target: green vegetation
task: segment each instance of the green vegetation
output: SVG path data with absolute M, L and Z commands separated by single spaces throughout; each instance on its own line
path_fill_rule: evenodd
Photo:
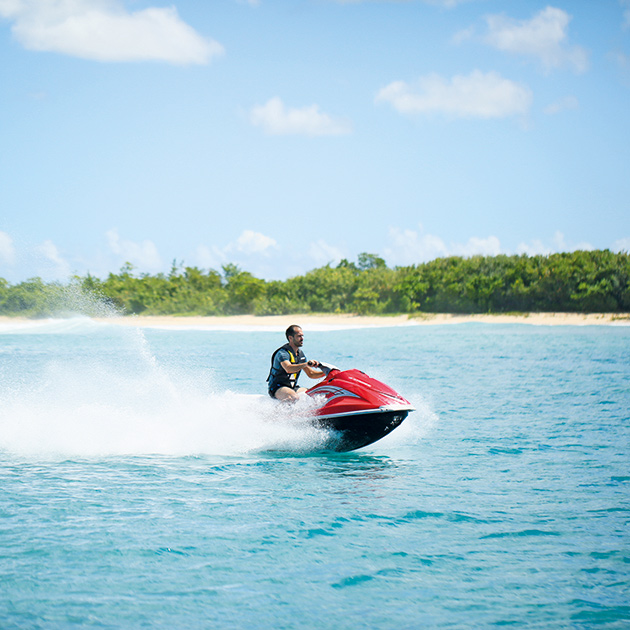
M 615 312 L 630 313 L 630 254 L 599 250 L 537 256 L 449 257 L 406 267 L 388 268 L 384 260 L 374 254 L 360 253 L 356 264 L 343 259 L 336 267 L 328 265 L 283 281 L 264 281 L 232 264 L 223 266 L 222 273 L 174 264 L 169 274 L 135 275 L 133 266 L 127 263 L 118 274 L 110 274 L 104 281 L 93 276 L 75 277 L 67 284 L 45 283 L 37 277 L 12 286 L 0 278 L 0 314 L 39 317 L 72 310 L 91 314 L 109 304 L 126 313 L 153 315 L 223 315 L 252 313 L 259 315 L 298 313 L 347 313 L 370 314 L 404 313 Z M 77 295 L 97 297 L 77 299 Z

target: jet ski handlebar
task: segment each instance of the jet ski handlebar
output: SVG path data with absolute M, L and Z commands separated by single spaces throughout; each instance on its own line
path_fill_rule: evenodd
M 307 363 L 313 367 L 317 367 L 327 376 L 334 370 L 339 370 L 336 366 L 322 362 L 310 361 Z

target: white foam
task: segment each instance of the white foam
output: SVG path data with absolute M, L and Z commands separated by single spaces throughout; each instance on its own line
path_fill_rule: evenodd
M 0 450 L 16 454 L 87 456 L 134 454 L 194 455 L 199 454 L 239 454 L 264 450 L 308 450 L 320 447 L 327 435 L 303 420 L 316 404 L 309 398 L 296 405 L 284 405 L 264 396 L 244 396 L 228 391 L 218 392 L 200 375 L 169 373 L 156 363 L 140 330 L 137 351 L 141 356 L 141 369 L 120 367 L 117 371 L 93 358 L 71 362 L 49 361 L 43 375 L 34 380 L 4 384 L 1 395 Z

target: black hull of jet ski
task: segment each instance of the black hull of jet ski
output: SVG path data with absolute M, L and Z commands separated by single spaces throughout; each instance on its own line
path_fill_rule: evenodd
M 369 445 L 383 438 L 402 423 L 409 413 L 409 409 L 401 410 L 377 410 L 344 415 L 321 416 L 313 418 L 314 424 L 319 427 L 330 431 L 330 437 L 325 446 L 326 450 L 338 452 L 347 452 L 359 449 Z

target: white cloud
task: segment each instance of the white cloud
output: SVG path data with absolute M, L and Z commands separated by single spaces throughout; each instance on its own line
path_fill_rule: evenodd
M 514 253 L 502 247 L 499 239 L 495 236 L 490 236 L 483 238 L 472 236 L 464 243 L 458 243 L 452 242 L 448 244 L 437 235 L 426 234 L 420 225 L 418 231 L 393 227 L 389 229 L 388 245 L 384 250 L 384 257 L 390 265 L 399 266 L 423 263 L 441 257 L 455 256 L 470 257 L 478 255 L 487 256 L 495 256 L 501 254 L 510 255 Z M 564 234 L 558 231 L 552 237 L 550 244 L 545 244 L 540 238 L 527 243 L 521 241 L 514 252 L 518 254 L 537 255 L 548 255 L 555 252 L 569 252 L 579 250 L 589 251 L 595 249 L 589 242 L 579 242 L 575 244 L 567 244 Z M 630 239 L 621 239 L 614 244 L 613 249 L 620 250 L 625 247 L 630 249 Z
M 176 64 L 205 64 L 213 57 L 222 53 L 224 49 L 219 43 L 201 36 L 191 27 L 182 21 L 174 7 L 160 8 L 151 7 L 131 13 L 127 12 L 118 0 L 0 0 L 0 16 L 14 21 L 12 31 L 17 40 L 28 50 L 56 52 L 76 57 L 101 61 L 142 61 L 151 60 L 164 61 Z
M 347 120 L 335 119 L 320 111 L 319 106 L 315 104 L 301 108 L 287 108 L 279 97 L 274 97 L 264 105 L 253 107 L 250 113 L 250 121 L 253 125 L 262 127 L 265 132 L 272 135 L 296 135 L 319 136 L 347 134 L 351 132 L 351 125 Z
M 156 271 L 161 268 L 162 262 L 154 242 L 145 239 L 142 243 L 121 240 L 117 230 L 112 228 L 106 234 L 111 251 L 119 257 L 122 263 L 129 262 L 143 270 L 152 271 Z
M 15 263 L 15 250 L 12 238 L 6 232 L 0 231 L 0 262 L 11 265 Z
M 567 244 L 564 234 L 560 231 L 556 231 L 553 238 L 553 242 L 556 248 L 555 251 L 560 252 L 567 252 L 579 250 L 585 250 L 589 251 L 594 249 L 593 245 L 589 243 L 584 241 L 573 244 Z
M 552 253 L 552 249 L 544 244 L 540 239 L 536 239 L 529 243 L 522 242 L 517 246 L 516 251 L 517 254 L 525 254 L 529 256 L 542 255 L 548 255 Z
M 488 31 L 484 39 L 486 43 L 502 51 L 534 57 L 540 60 L 547 70 L 568 66 L 573 68 L 576 72 L 584 72 L 588 67 L 588 54 L 582 47 L 569 45 L 567 32 L 571 16 L 561 9 L 548 6 L 529 20 L 517 20 L 501 15 L 491 15 L 486 17 Z
M 617 252 L 630 252 L 630 237 L 626 237 L 617 240 L 613 243 L 612 247 L 612 251 Z
M 334 264 L 339 262 L 344 256 L 343 252 L 338 248 L 328 244 L 322 239 L 311 243 L 308 250 L 309 256 L 317 267 L 330 263 Z
M 65 279 L 70 275 L 70 266 L 67 261 L 62 258 L 57 247 L 55 245 L 51 240 L 47 240 L 36 248 L 37 252 L 49 263 L 52 263 L 53 267 L 47 275 Z
M 389 244 L 384 251 L 384 258 L 392 265 L 408 265 L 422 262 L 426 262 L 432 259 L 449 255 L 448 248 L 442 239 L 436 236 L 422 233 L 422 228 L 420 233 L 414 230 L 389 227 Z
M 388 102 L 398 111 L 405 114 L 424 114 L 437 112 L 464 118 L 500 118 L 520 114 L 526 114 L 532 103 L 532 92 L 525 86 L 503 78 L 495 72 L 483 73 L 476 69 L 468 76 L 455 76 L 449 81 L 436 74 L 431 74 L 420 78 L 415 86 L 401 81 L 394 82 L 379 91 L 376 100 Z
M 464 244 L 452 244 L 450 250 L 450 255 L 469 257 L 477 255 L 490 256 L 495 256 L 501 253 L 501 247 L 499 239 L 493 235 L 486 238 L 472 237 Z
M 342 258 L 347 257 L 341 249 L 327 243 L 321 239 L 310 243 L 297 246 L 289 242 L 281 246 L 271 237 L 252 230 L 244 230 L 239 237 L 223 246 L 211 245 L 199 245 L 194 255 L 194 263 L 203 268 L 219 269 L 227 263 L 233 263 L 259 277 L 270 278 L 284 278 L 305 273 L 308 270 L 328 264 L 337 264 Z
M 260 233 L 249 230 L 244 230 L 234 244 L 230 244 L 226 249 L 228 251 L 234 250 L 249 255 L 257 255 L 259 254 L 268 255 L 269 251 L 277 247 L 276 241 L 272 238 Z
M 466 41 L 474 38 L 475 34 L 475 26 L 471 26 L 467 28 L 459 31 L 451 38 L 451 42 L 455 45 L 459 45 Z
M 242 232 L 235 241 L 229 243 L 223 247 L 202 245 L 198 246 L 195 255 L 196 263 L 202 267 L 217 269 L 228 262 L 236 262 L 240 264 L 250 263 L 252 258 L 268 257 L 278 250 L 277 242 L 272 238 L 261 233 L 247 229 Z
M 620 0 L 620 3 L 623 8 L 623 19 L 624 17 L 623 26 L 624 29 L 630 28 L 630 0 Z
M 495 236 L 490 236 L 483 238 L 473 236 L 464 243 L 446 243 L 440 236 L 424 233 L 420 225 L 419 231 L 409 229 L 389 228 L 389 242 L 384 251 L 384 256 L 390 265 L 405 265 L 416 264 L 429 261 L 439 257 L 457 256 L 468 257 L 479 255 L 492 256 L 512 253 L 502 248 L 499 238 Z M 542 240 L 535 240 L 530 243 L 520 243 L 516 249 L 516 253 L 531 255 L 547 255 L 553 252 L 573 251 L 578 249 L 589 250 L 594 249 L 589 243 L 582 243 L 569 247 L 565 241 L 564 236 L 561 232 L 555 232 L 551 246 L 543 244 Z
M 576 109 L 580 106 L 578 100 L 575 96 L 568 96 L 553 103 L 552 103 L 544 109 L 545 114 L 553 115 L 567 110 Z
M 563 233 L 559 231 L 555 231 L 554 235 L 552 240 L 554 244 L 557 251 L 563 251 L 567 250 L 567 246 L 565 238 Z
M 224 263 L 228 262 L 226 255 L 222 250 L 215 246 L 208 247 L 204 245 L 199 245 L 195 253 L 195 258 L 196 264 L 203 268 L 217 269 Z
M 536 239 L 528 243 L 522 242 L 517 246 L 516 253 L 521 254 L 526 254 L 530 256 L 537 255 L 547 255 L 554 253 L 569 252 L 579 250 L 584 250 L 589 251 L 595 249 L 589 242 L 580 242 L 576 244 L 568 244 L 563 233 L 557 230 L 551 240 L 551 245 L 546 245 L 540 239 Z

